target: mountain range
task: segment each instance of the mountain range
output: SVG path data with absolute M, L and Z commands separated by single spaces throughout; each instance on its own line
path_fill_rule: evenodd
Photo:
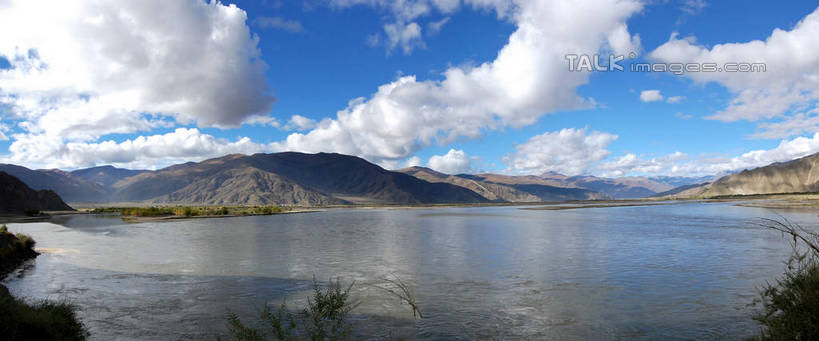
M 389 171 L 358 157 L 327 153 L 310 154 L 286 152 L 282 153 L 249 155 L 235 154 L 198 162 L 182 163 L 158 170 L 132 170 L 105 166 L 69 171 L 55 169 L 33 170 L 16 165 L 0 164 L 0 170 L 17 177 L 35 190 L 52 189 L 68 202 L 87 203 L 138 202 L 171 204 L 238 205 L 288 205 L 315 206 L 361 204 L 425 204 L 448 203 L 523 202 L 612 199 L 646 197 L 670 190 L 680 183 L 691 184 L 699 180 L 692 178 L 652 178 L 640 177 L 606 178 L 586 176 L 571 177 L 551 172 L 540 175 L 517 176 L 493 174 L 444 174 L 422 166 L 393 171 Z

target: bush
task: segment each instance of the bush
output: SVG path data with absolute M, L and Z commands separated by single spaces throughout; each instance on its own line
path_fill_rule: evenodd
M 342 288 L 340 280 L 330 280 L 329 285 L 323 290 L 314 277 L 313 282 L 313 294 L 312 299 L 308 299 L 308 306 L 299 312 L 291 312 L 284 301 L 275 313 L 269 306 L 265 306 L 260 315 L 260 321 L 267 331 L 246 326 L 240 320 L 236 314 L 228 313 L 228 327 L 234 339 L 251 341 L 271 339 L 276 340 L 347 340 L 351 338 L 352 326 L 347 318 L 349 313 L 357 306 L 359 302 L 351 302 L 349 294 L 354 283 Z
M 798 225 L 790 222 L 783 218 L 782 221 L 766 219 L 762 221 L 761 225 L 781 232 L 789 238 L 793 251 L 783 275 L 762 288 L 759 299 L 754 303 L 762 306 L 762 311 L 753 318 L 763 326 L 760 336 L 755 339 L 766 340 L 819 340 L 819 234 L 809 231 Z
M 28 303 L 23 300 L 16 299 L 9 295 L 6 289 L 0 285 L 0 337 L 4 340 L 85 340 L 88 335 L 83 324 L 77 319 L 74 309 L 70 304 L 49 302 Z

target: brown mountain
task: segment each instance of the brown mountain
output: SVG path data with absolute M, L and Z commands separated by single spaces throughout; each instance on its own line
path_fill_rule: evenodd
M 566 184 L 603 193 L 615 198 L 620 199 L 643 198 L 652 196 L 657 193 L 672 190 L 675 186 L 660 182 L 644 177 L 634 177 L 606 178 L 591 176 L 574 176 L 569 177 L 564 180 Z
M 581 188 L 555 186 L 558 182 L 534 176 L 511 176 L 492 174 L 466 175 L 468 174 L 450 175 L 438 172 L 428 168 L 415 166 L 397 171 L 431 182 L 447 183 L 469 189 L 481 195 L 490 201 L 503 202 L 532 202 L 551 201 L 607 199 L 605 195 Z
M 103 186 L 99 184 L 74 177 L 70 173 L 59 170 L 32 170 L 21 166 L 6 164 L 0 164 L 0 170 L 9 174 L 19 179 L 34 190 L 52 190 L 57 193 L 60 197 L 70 202 L 92 202 L 105 201 L 109 191 Z
M 427 182 L 402 173 L 391 172 L 357 157 L 329 153 L 310 154 L 287 152 L 272 154 L 256 154 L 249 156 L 237 154 L 208 160 L 198 163 L 190 163 L 172 166 L 155 172 L 147 172 L 121 180 L 113 185 L 113 199 L 121 201 L 148 201 L 168 203 L 232 204 L 276 204 L 319 205 L 352 203 L 359 204 L 477 203 L 488 202 L 485 198 L 470 190 L 449 184 Z
M 819 192 L 819 154 L 815 154 L 786 162 L 774 163 L 770 165 L 740 172 L 726 176 L 708 185 L 683 192 L 679 195 L 695 197 L 712 197 L 728 195 L 745 195 L 762 194 Z
M 134 170 L 118 168 L 111 166 L 100 166 L 72 171 L 68 175 L 76 179 L 82 180 L 88 183 L 95 184 L 105 187 L 110 187 L 115 183 L 129 177 L 135 176 L 150 171 L 144 170 Z
M 5 172 L 0 171 L 0 214 L 22 214 L 37 211 L 64 211 L 73 209 L 63 202 L 61 198 L 53 191 L 49 190 L 43 190 L 35 191 L 17 178 Z

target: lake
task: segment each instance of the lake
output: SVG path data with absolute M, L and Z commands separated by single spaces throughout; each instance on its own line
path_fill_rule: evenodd
M 127 224 L 115 217 L 81 215 L 57 218 L 48 223 L 9 224 L 9 230 L 30 234 L 45 251 L 18 274 L 3 281 L 14 295 L 36 299 L 66 300 L 75 304 L 93 339 L 211 339 L 226 332 L 224 315 L 231 310 L 250 323 L 264 304 L 279 304 L 284 298 L 291 307 L 303 305 L 310 292 L 314 274 L 321 283 L 339 275 L 345 283 L 355 281 L 353 296 L 362 302 L 353 315 L 359 336 L 379 338 L 400 336 L 423 339 L 523 338 L 528 339 L 737 339 L 753 335 L 760 329 L 750 318 L 758 287 L 781 273 L 791 248 L 779 233 L 751 225 L 754 218 L 782 215 L 807 226 L 816 226 L 816 213 L 786 212 L 735 206 L 731 203 L 686 203 L 659 206 L 594 208 L 563 210 L 525 210 L 520 207 L 470 207 L 407 209 L 335 209 L 312 213 Z M 410 308 L 376 286 L 395 276 L 410 284 L 425 319 L 414 319 Z

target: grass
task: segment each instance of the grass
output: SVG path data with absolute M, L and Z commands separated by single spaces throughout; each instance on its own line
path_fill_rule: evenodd
M 5 286 L 0 285 L 0 339 L 7 340 L 84 340 L 87 336 L 84 326 L 76 317 L 74 307 L 68 304 L 44 301 L 32 303 L 11 296 Z M 28 259 L 34 258 L 38 255 L 33 249 L 36 243 L 31 237 L 23 234 L 12 234 L 4 224 L 0 228 L 0 273 L 0 279 Z
M 793 250 L 792 256 L 788 260 L 784 274 L 772 282 L 765 285 L 760 292 L 760 298 L 756 300 L 755 304 L 761 306 L 761 311 L 753 318 L 763 326 L 759 336 L 753 339 L 762 340 L 819 340 L 819 235 L 781 217 L 780 220 L 763 219 L 758 225 L 778 231 L 788 238 Z
M 90 211 L 92 213 L 118 213 L 126 217 L 186 217 L 209 216 L 234 216 L 257 215 L 268 215 L 281 213 L 286 210 L 278 206 L 152 206 L 150 207 L 118 207 L 96 208 Z

